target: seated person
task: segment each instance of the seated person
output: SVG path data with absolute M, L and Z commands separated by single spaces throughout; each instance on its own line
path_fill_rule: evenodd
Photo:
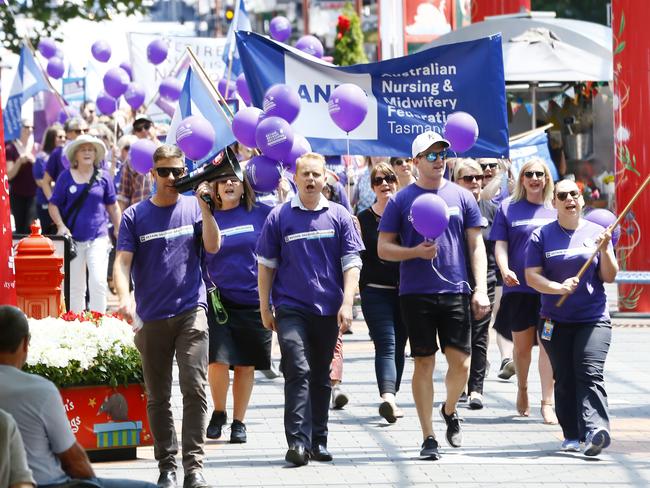
M 0 409 L 0 486 L 12 488 L 32 488 L 35 484 L 31 472 L 27 464 L 25 451 L 21 436 L 15 421 L 11 415 Z

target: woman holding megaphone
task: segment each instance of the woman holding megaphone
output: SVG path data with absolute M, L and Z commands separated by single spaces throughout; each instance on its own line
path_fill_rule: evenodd
M 257 264 L 254 249 L 266 217 L 272 208 L 256 203 L 253 190 L 245 177 L 241 180 L 236 176 L 227 174 L 215 180 L 213 198 L 215 205 L 214 216 L 221 230 L 222 242 L 220 250 L 215 254 L 206 253 L 204 268 L 204 278 L 209 295 L 208 318 L 210 335 L 208 376 L 214 405 L 214 410 L 206 432 L 209 439 L 221 438 L 222 428 L 227 423 L 226 402 L 230 383 L 229 370 L 234 368 L 233 393 L 233 419 L 230 438 L 230 443 L 245 443 L 247 439 L 244 419 L 254 383 L 254 371 L 270 369 L 272 332 L 262 326 L 257 285 Z

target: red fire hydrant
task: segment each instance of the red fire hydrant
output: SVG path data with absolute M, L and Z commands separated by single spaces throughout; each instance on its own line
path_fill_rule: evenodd
M 56 248 L 50 239 L 42 235 L 40 225 L 35 221 L 31 226 L 31 235 L 21 240 L 17 245 L 15 258 L 17 305 L 28 317 L 39 319 L 49 316 L 57 317 L 60 313 L 61 301 L 61 288 L 64 274 L 61 270 L 63 263 L 63 258 L 54 255 Z

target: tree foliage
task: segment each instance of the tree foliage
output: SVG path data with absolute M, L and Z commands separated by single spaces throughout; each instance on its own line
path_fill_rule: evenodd
M 20 51 L 21 41 L 25 34 L 36 47 L 41 37 L 53 37 L 57 40 L 63 40 L 59 37 L 51 35 L 58 28 L 60 24 L 72 19 L 78 18 L 95 21 L 111 20 L 113 16 L 119 14 L 130 15 L 147 10 L 143 4 L 143 0 L 24 0 L 2 2 L 3 4 L 0 8 L 0 40 L 5 48 L 17 53 Z M 20 32 L 16 24 L 16 19 L 24 18 L 36 20 L 39 28 L 28 32 Z
M 339 16 L 337 27 L 337 35 L 334 48 L 334 63 L 340 66 L 345 66 L 367 62 L 368 60 L 363 47 L 364 40 L 359 17 L 350 3 L 346 3 L 342 15 Z

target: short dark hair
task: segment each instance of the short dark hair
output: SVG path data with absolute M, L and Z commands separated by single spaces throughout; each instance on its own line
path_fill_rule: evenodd
M 24 338 L 29 336 L 29 326 L 27 318 L 23 311 L 16 307 L 9 305 L 0 305 L 0 352 L 7 353 L 12 353 L 16 352 L 20 344 Z

